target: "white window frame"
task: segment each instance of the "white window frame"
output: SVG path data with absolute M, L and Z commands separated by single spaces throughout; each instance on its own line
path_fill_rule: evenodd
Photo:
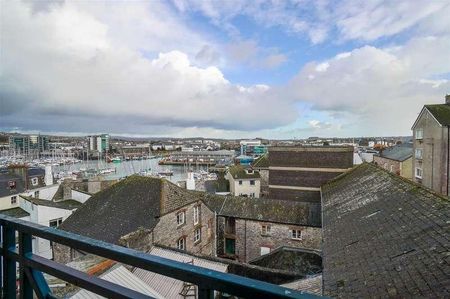
M 195 206 L 194 209 L 194 225 L 199 224 L 200 220 L 200 206 Z
M 182 212 L 178 212 L 176 215 L 177 226 L 181 226 L 181 225 L 185 224 L 185 211 L 180 211 Z
M 415 130 L 415 139 L 418 140 L 422 140 L 423 138 L 423 128 L 418 128 L 416 129 Z
M 271 232 L 271 225 L 262 225 L 261 228 L 261 235 L 266 236 L 270 236 Z
M 418 159 L 423 159 L 423 149 L 421 148 L 416 148 L 415 153 L 415 158 Z
M 63 218 L 59 218 L 55 219 L 49 220 L 49 227 L 53 227 L 55 228 L 59 227 L 62 224 Z M 56 222 L 56 226 L 52 226 L 51 224 L 52 222 Z
M 200 227 L 198 228 L 194 231 L 194 243 L 197 243 L 201 241 L 201 229 Z
M 302 230 L 300 229 L 291 229 L 290 231 L 291 239 L 298 240 L 302 240 L 303 238 Z
M 17 204 L 17 196 L 15 195 L 16 196 L 11 196 L 11 205 L 16 204 Z
M 416 167 L 415 170 L 415 177 L 421 179 L 422 179 L 423 175 L 423 171 L 422 168 L 418 167 Z M 421 174 L 418 174 L 418 170 L 420 173 Z
M 185 237 L 181 237 L 183 238 L 179 238 L 177 241 L 177 249 L 182 250 L 186 250 L 186 241 Z

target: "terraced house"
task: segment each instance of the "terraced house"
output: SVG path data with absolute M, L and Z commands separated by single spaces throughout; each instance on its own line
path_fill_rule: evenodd
M 426 105 L 423 107 L 418 117 L 412 127 L 413 133 L 413 148 L 414 148 L 412 177 L 415 181 L 444 195 L 450 195 L 450 113 L 450 95 L 446 95 L 444 104 Z
M 246 262 L 250 261 L 283 246 L 320 250 L 320 205 L 312 203 L 305 204 L 289 201 L 213 195 L 201 192 L 182 189 L 166 180 L 133 176 L 122 181 L 103 191 L 96 194 L 91 198 L 61 225 L 61 229 L 73 232 L 93 238 L 125 246 L 147 252 L 155 245 L 167 246 L 195 254 L 210 256 L 219 256 Z M 67 262 L 83 254 L 62 246 L 55 246 L 55 254 L 58 260 Z

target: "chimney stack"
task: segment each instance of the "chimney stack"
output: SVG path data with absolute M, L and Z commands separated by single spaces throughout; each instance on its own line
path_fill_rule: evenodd
M 445 104 L 446 104 L 450 105 L 450 94 L 446 94 L 445 99 Z

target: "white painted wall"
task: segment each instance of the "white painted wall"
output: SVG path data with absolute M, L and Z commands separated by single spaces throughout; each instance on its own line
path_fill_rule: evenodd
M 39 190 L 39 197 L 40 199 L 51 200 L 56 193 L 58 189 L 59 185 L 57 184 L 53 184 L 55 185 L 47 186 L 43 187 L 29 190 L 29 191 L 13 195 L 10 195 L 3 197 L 0 198 L 0 210 L 5 210 L 18 207 L 20 206 L 19 203 L 20 195 L 25 196 L 35 196 L 35 192 Z M 11 197 L 13 196 L 17 196 L 17 200 L 16 204 L 11 204 Z
M 254 195 L 255 199 L 260 197 L 260 178 L 250 179 L 234 179 L 228 172 L 227 175 L 227 179 L 229 180 L 230 184 L 230 193 L 235 196 L 239 196 L 246 195 L 250 198 L 252 193 L 256 194 Z M 250 183 L 251 179 L 255 181 L 255 185 L 251 185 Z M 239 184 L 239 181 L 242 181 L 242 184 Z
M 53 207 L 49 207 L 40 205 L 36 205 L 23 198 L 20 198 L 20 207 L 24 210 L 30 214 L 29 221 L 35 223 L 45 226 L 49 227 L 49 222 L 55 219 L 62 218 L 63 221 L 67 219 L 76 209 L 72 210 L 62 209 Z M 40 238 L 33 238 L 33 253 L 50 259 L 53 258 L 53 253 L 50 245 L 50 241 Z
M 72 189 L 71 194 L 72 192 L 72 199 L 76 200 L 82 203 L 86 202 L 91 196 L 90 194 L 82 192 L 75 190 Z

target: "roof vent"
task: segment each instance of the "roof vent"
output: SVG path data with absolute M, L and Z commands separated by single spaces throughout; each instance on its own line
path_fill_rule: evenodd
M 450 105 L 450 96 L 448 93 L 445 97 L 445 103 L 449 105 Z

